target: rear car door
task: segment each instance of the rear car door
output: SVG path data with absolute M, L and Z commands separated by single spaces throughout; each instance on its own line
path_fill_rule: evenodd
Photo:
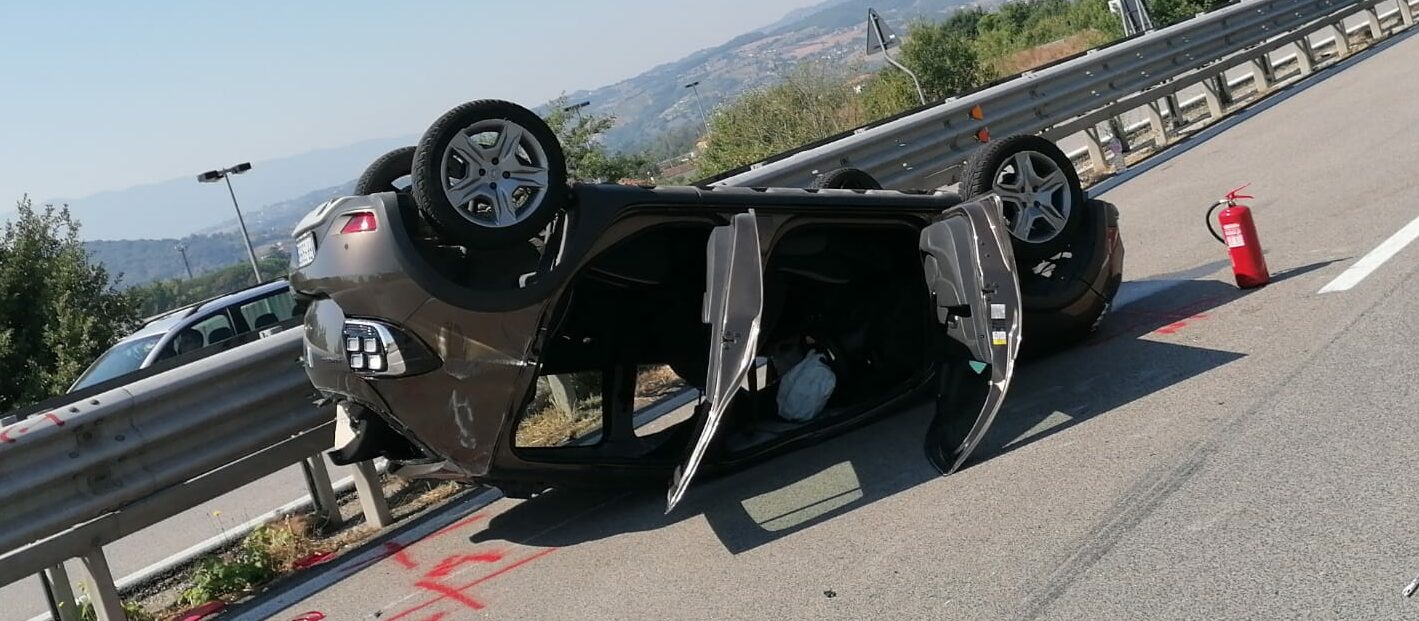
M 940 220 L 922 229 L 920 240 L 926 283 L 933 303 L 941 342 L 936 413 L 925 437 L 928 460 L 944 474 L 950 474 L 963 466 L 998 413 L 1012 379 L 1021 336 L 1021 299 L 1010 239 L 998 197 L 987 195 L 945 211 Z
M 707 243 L 707 274 L 702 319 L 710 328 L 708 373 L 703 401 L 697 406 L 695 414 L 701 425 L 695 441 L 685 462 L 675 469 L 667 499 L 667 513 L 673 509 L 683 497 L 717 431 L 725 410 L 745 380 L 753 361 L 759 333 L 763 299 L 762 264 L 756 216 L 751 212 L 733 216 L 731 224 L 714 228 Z

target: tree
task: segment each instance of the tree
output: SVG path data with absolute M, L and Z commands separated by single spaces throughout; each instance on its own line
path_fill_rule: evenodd
M 1192 18 L 1197 14 L 1212 9 L 1216 3 L 1208 0 L 1150 0 L 1147 4 L 1156 27 L 1161 28 Z
M 36 209 L 26 196 L 18 202 L 15 218 L 7 224 L 0 245 L 0 326 L 0 359 L 6 360 L 6 373 L 0 375 L 0 412 L 12 410 L 62 393 L 95 358 L 135 327 L 139 317 L 138 304 L 115 289 L 116 280 L 100 265 L 92 264 L 78 236 L 79 225 L 72 217 L 67 207 Z
M 543 117 L 559 140 L 566 159 L 569 179 L 581 181 L 601 181 L 614 183 L 622 179 L 640 179 L 657 174 L 649 157 L 644 154 L 610 153 L 600 141 L 600 135 L 615 126 L 615 116 L 584 112 L 580 113 L 566 111 L 569 99 L 564 95 L 548 103 L 548 113 Z
M 901 62 L 916 73 L 928 101 L 935 101 L 967 92 L 983 84 L 987 79 L 987 74 L 970 40 L 961 34 L 966 29 L 953 19 L 937 23 L 915 23 L 910 26 L 907 38 L 901 49 Z
M 856 92 L 846 84 L 844 73 L 814 62 L 798 66 L 778 84 L 749 91 L 716 110 L 710 120 L 710 131 L 706 147 L 700 159 L 701 174 L 713 174 L 748 164 L 768 156 L 853 128 L 864 121 L 861 106 L 855 104 Z
M 249 262 L 244 261 L 187 279 L 177 278 L 156 281 L 131 288 L 127 293 L 140 305 L 143 316 L 151 316 L 192 303 L 243 290 L 256 284 Z M 277 251 L 261 258 L 258 263 L 264 282 L 289 275 L 289 253 Z

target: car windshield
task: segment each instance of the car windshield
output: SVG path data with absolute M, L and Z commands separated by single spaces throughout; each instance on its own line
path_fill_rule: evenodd
M 75 384 L 72 390 L 78 390 L 138 370 L 149 353 L 161 338 L 161 333 L 120 343 L 103 354 Z

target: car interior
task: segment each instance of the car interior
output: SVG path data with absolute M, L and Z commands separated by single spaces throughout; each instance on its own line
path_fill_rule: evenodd
M 926 372 L 929 310 L 918 248 L 919 228 L 907 225 L 808 225 L 793 229 L 774 242 L 763 268 L 764 301 L 755 367 L 727 410 L 714 452 L 727 457 L 763 449 L 860 414 L 919 385 Z M 706 224 L 665 224 L 622 241 L 594 258 L 576 275 L 559 307 L 543 357 L 542 378 L 519 417 L 514 449 L 530 449 L 533 461 L 544 451 L 592 452 L 601 457 L 680 459 L 699 421 L 686 419 L 646 435 L 605 433 L 588 449 L 546 448 L 545 438 L 522 433 L 557 404 L 548 377 L 578 378 L 580 406 L 573 416 L 598 418 L 582 426 L 584 438 L 603 428 L 629 427 L 635 390 L 618 390 L 614 377 L 635 376 L 625 371 L 666 364 L 686 385 L 703 390 L 707 376 L 710 329 L 701 316 L 706 280 L 706 244 L 712 228 Z M 778 393 L 797 381 L 788 379 L 805 360 L 817 382 L 797 383 L 794 390 L 830 391 L 816 411 L 780 412 Z

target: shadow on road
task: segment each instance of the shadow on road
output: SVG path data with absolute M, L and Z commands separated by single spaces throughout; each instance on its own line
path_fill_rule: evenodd
M 504 540 L 526 545 L 562 547 L 633 532 L 655 529 L 701 514 L 728 551 L 736 555 L 940 477 L 923 456 L 923 442 L 933 406 L 921 404 L 889 418 L 812 447 L 768 461 L 737 473 L 698 483 L 675 513 L 664 515 L 663 489 L 605 493 L 553 491 L 498 514 L 473 541 Z M 1243 354 L 1167 342 L 1167 337 L 1206 321 L 1209 313 L 1248 294 L 1223 280 L 1161 279 L 1133 283 L 1125 306 L 1108 317 L 1098 333 L 1079 345 L 1021 368 L 1008 400 L 971 462 L 979 463 L 1039 441 L 1143 397 L 1240 359 Z M 1323 267 L 1332 260 L 1277 273 L 1275 283 Z M 1187 272 L 1199 275 L 1215 273 L 1222 265 L 1208 264 Z

